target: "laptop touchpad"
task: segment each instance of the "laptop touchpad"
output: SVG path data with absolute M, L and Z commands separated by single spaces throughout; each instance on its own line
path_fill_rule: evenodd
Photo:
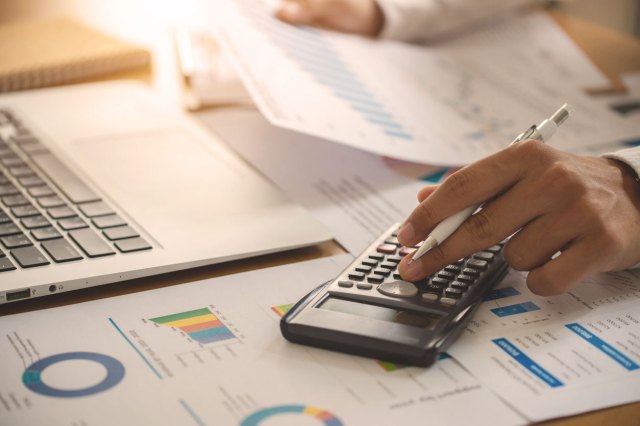
M 164 238 L 174 237 L 182 239 L 190 234 L 197 236 L 225 225 L 225 218 L 235 217 L 258 213 L 258 207 L 275 203 L 273 189 L 249 169 L 225 147 L 220 145 L 213 139 L 203 139 L 182 128 L 175 127 L 158 131 L 112 136 L 105 138 L 76 141 L 69 153 L 94 184 L 100 188 L 115 206 L 121 209 L 162 243 Z

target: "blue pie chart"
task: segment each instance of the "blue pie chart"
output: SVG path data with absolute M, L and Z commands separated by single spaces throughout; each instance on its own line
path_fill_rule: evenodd
M 25 370 L 22 376 L 22 380 L 25 386 L 32 391 L 41 395 L 60 398 L 72 398 L 89 396 L 103 392 L 116 386 L 125 377 L 125 369 L 122 363 L 116 359 L 107 355 L 90 352 L 69 352 L 45 357 L 34 363 Z M 95 362 L 101 365 L 106 369 L 107 375 L 102 381 L 96 384 L 85 388 L 75 389 L 60 389 L 46 383 L 42 380 L 42 374 L 45 369 L 61 362 L 69 361 L 78 360 Z

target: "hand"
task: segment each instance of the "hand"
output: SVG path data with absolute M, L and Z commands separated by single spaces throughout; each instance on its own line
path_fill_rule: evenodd
M 379 34 L 382 28 L 384 20 L 382 12 L 375 0 L 283 0 L 277 13 L 277 17 L 286 22 L 296 25 L 315 25 L 339 31 L 373 37 Z
M 499 242 L 516 232 L 506 245 L 504 255 L 511 267 L 520 271 L 530 271 L 526 283 L 535 294 L 554 295 L 566 292 L 590 273 L 625 269 L 640 262 L 640 187 L 632 170 L 622 163 L 609 159 L 568 154 L 536 141 L 527 141 L 510 147 L 452 174 L 438 187 L 427 187 L 418 194 L 419 204 L 403 225 L 398 235 L 401 245 L 412 246 L 423 240 L 440 221 L 466 207 L 488 200 L 480 211 L 465 221 L 461 227 L 441 244 L 409 265 L 410 254 L 402 260 L 399 269 L 403 278 L 412 281 L 425 277 L 463 257 Z

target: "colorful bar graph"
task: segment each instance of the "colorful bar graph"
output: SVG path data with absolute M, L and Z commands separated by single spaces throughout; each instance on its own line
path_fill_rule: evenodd
M 294 305 L 291 303 L 292 304 L 287 304 L 271 307 L 272 311 L 276 313 L 279 317 L 283 317 L 291 308 Z
M 221 321 L 207 308 L 204 308 L 150 319 L 154 323 L 178 329 L 185 333 L 192 339 L 202 344 L 206 344 L 218 342 L 235 338 L 235 336 L 227 326 Z

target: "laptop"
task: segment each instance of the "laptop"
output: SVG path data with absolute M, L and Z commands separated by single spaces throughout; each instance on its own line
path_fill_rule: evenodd
M 228 148 L 221 139 L 172 106 L 165 106 L 141 83 L 121 81 L 36 90 L 0 96 L 0 304 L 105 284 L 312 245 L 332 239 L 330 233 L 301 207 L 293 203 Z

